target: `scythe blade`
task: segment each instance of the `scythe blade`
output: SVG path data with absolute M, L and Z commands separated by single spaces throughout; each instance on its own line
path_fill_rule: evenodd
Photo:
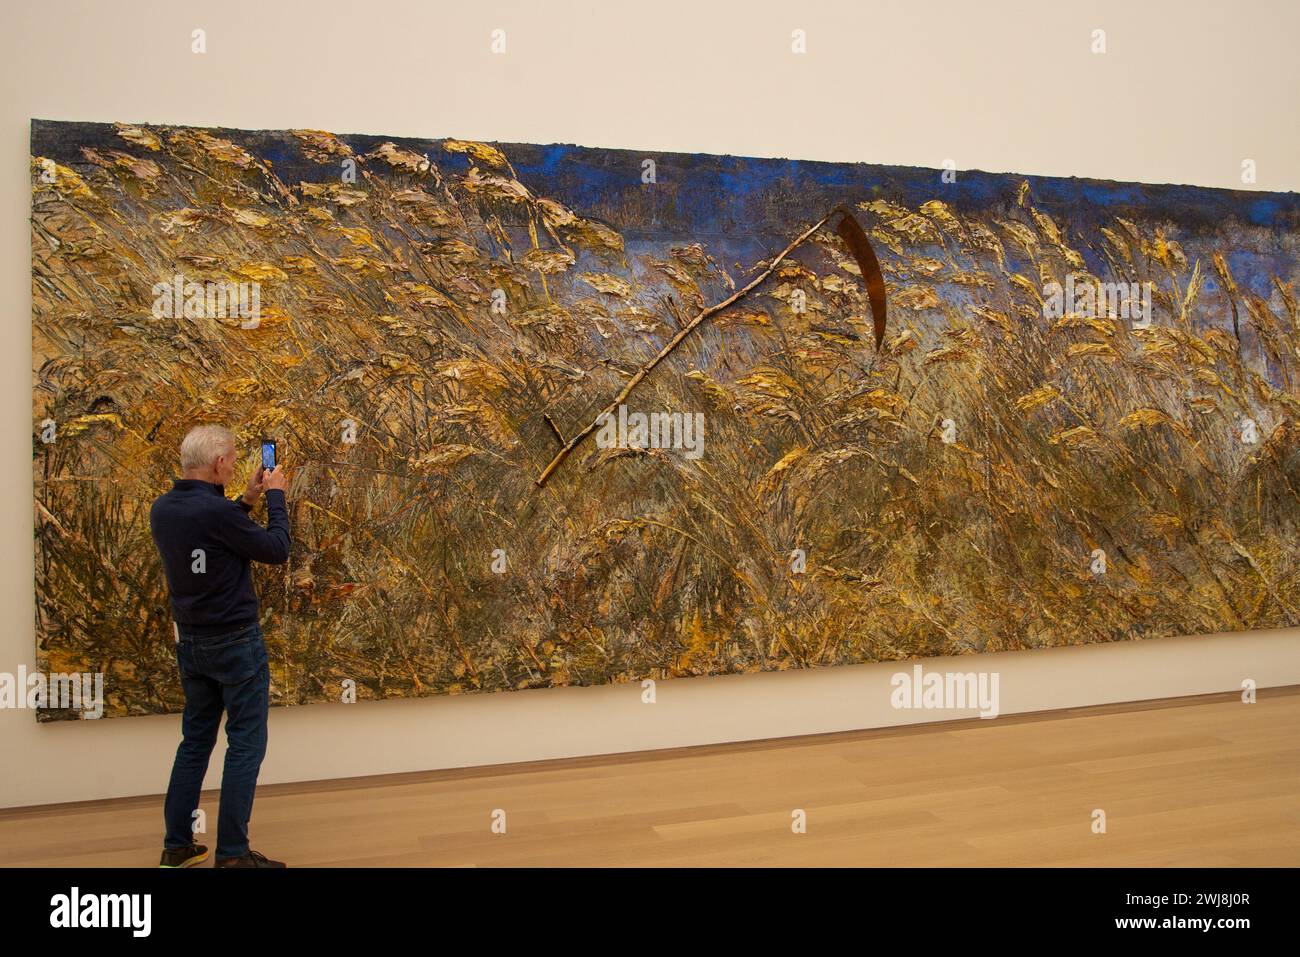
M 876 349 L 880 349 L 886 329 L 887 314 L 885 284 L 878 260 L 864 230 L 845 206 L 839 206 L 841 218 L 834 229 L 849 248 L 860 269 L 867 291 L 872 314 Z

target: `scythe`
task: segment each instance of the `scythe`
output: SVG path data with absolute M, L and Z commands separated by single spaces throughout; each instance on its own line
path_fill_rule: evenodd
M 834 230 L 848 247 L 858 265 L 865 283 L 872 314 L 874 336 L 877 352 L 881 347 L 886 327 L 886 290 L 878 260 L 862 228 L 845 205 L 840 205 L 805 231 L 775 257 L 765 270 L 743 287 L 724 300 L 701 311 L 672 338 L 655 357 L 640 368 L 607 407 L 586 427 L 567 441 L 535 481 L 536 487 L 541 487 L 583 439 L 597 429 L 603 417 L 616 411 L 641 381 L 704 321 L 736 303 L 768 279 L 784 259 L 837 215 L 841 216 Z M 562 438 L 553 422 L 547 416 L 547 423 L 557 437 Z

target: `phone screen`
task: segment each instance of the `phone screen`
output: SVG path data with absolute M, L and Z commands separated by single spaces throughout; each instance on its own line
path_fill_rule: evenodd
M 276 466 L 276 443 L 272 440 L 263 440 L 261 447 L 262 451 L 262 464 L 265 469 L 274 469 Z

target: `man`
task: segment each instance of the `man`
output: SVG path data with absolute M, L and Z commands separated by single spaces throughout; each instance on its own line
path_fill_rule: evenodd
M 224 709 L 226 713 L 227 748 L 222 780 L 215 867 L 285 867 L 249 848 L 247 831 L 258 773 L 266 750 L 269 701 L 268 657 L 259 622 L 258 600 L 251 580 L 250 561 L 281 564 L 289 558 L 290 540 L 285 498 L 286 478 L 282 464 L 269 471 L 259 466 L 240 501 L 226 499 L 224 485 L 232 476 L 237 458 L 235 434 L 219 425 L 201 425 L 188 432 L 180 446 L 182 477 L 152 505 L 149 525 L 166 574 L 176 630 L 176 655 L 185 698 L 181 743 L 175 757 L 164 809 L 166 830 L 160 867 L 188 867 L 207 859 L 207 848 L 193 841 L 192 819 Z M 249 513 L 264 491 L 269 521 L 265 529 L 252 520 Z

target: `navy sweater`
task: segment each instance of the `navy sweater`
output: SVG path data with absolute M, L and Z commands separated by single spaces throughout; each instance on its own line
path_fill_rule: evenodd
M 274 564 L 284 563 L 289 558 L 290 538 L 284 492 L 276 489 L 265 490 L 269 523 L 265 529 L 250 518 L 250 505 L 225 498 L 224 487 L 197 479 L 175 479 L 172 489 L 155 500 L 150 513 L 150 529 L 162 560 L 170 592 L 174 620 L 183 635 L 208 636 L 232 631 L 259 622 L 258 601 L 251 579 L 250 561 Z

